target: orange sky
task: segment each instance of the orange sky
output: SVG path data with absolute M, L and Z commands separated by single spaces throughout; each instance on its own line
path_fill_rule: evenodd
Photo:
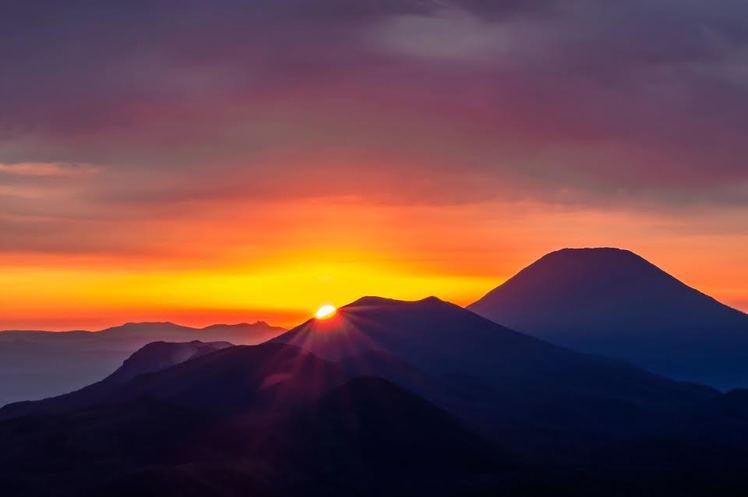
M 665 216 L 551 207 L 546 205 L 491 202 L 444 206 L 411 206 L 375 204 L 352 198 L 320 198 L 293 202 L 266 203 L 261 220 L 252 216 L 256 205 L 243 212 L 241 202 L 215 206 L 187 221 L 177 218 L 139 225 L 141 236 L 158 238 L 159 246 L 149 252 L 123 255 L 27 254 L 4 254 L 0 274 L 0 328 L 39 328 L 48 329 L 99 328 L 128 321 L 170 320 L 193 325 L 262 319 L 288 327 L 310 316 L 318 306 L 329 301 L 340 306 L 366 294 L 408 299 L 435 295 L 460 304 L 469 304 L 544 253 L 566 246 L 617 246 L 632 249 L 688 283 L 729 304 L 746 309 L 748 270 L 742 262 L 748 238 L 691 233 L 695 223 L 712 224 L 713 217 L 689 218 L 689 230 L 682 232 L 678 222 Z
M 68 6 L 64 16 L 48 15 L 54 10 L 17 5 L 0 18 L 8 43 L 0 45 L 4 70 L 0 88 L 0 328 L 99 328 L 127 321 L 171 320 L 192 324 L 263 319 L 282 325 L 294 325 L 327 301 L 340 305 L 367 294 L 414 299 L 432 294 L 462 304 L 470 303 L 545 253 L 565 247 L 612 246 L 633 250 L 682 280 L 731 305 L 748 311 L 748 139 L 748 80 L 745 76 L 745 37 L 734 21 L 743 17 L 737 5 L 716 9 L 708 2 L 691 2 L 674 17 L 670 8 L 643 9 L 638 3 L 583 0 L 563 9 L 555 2 L 414 2 L 266 1 L 261 8 L 219 0 L 182 5 L 96 2 Z

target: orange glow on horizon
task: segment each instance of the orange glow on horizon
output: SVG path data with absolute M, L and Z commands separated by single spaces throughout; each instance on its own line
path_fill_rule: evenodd
M 161 246 L 130 251 L 101 250 L 89 253 L 28 252 L 0 254 L 0 329 L 99 329 L 129 321 L 173 321 L 198 327 L 220 322 L 249 322 L 260 320 L 286 327 L 297 325 L 319 305 L 318 295 L 342 305 L 369 294 L 412 301 L 434 295 L 460 305 L 468 305 L 544 254 L 563 247 L 614 246 L 631 249 L 688 284 L 724 302 L 745 309 L 748 304 L 748 273 L 741 248 L 748 244 L 748 237 L 715 234 L 695 236 L 674 227 L 669 231 L 662 229 L 668 218 L 645 213 L 604 212 L 497 203 L 442 205 L 390 205 L 349 198 L 321 198 L 269 202 L 267 215 L 259 219 L 235 205 L 167 223 L 163 220 L 131 232 L 148 244 L 160 239 Z M 694 217 L 689 222 L 709 224 L 712 220 Z M 251 226 L 246 230 L 237 230 L 236 226 Z

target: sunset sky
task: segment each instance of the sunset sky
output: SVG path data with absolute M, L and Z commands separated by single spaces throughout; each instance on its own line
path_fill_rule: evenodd
M 99 328 L 128 321 L 168 320 L 197 325 L 262 319 L 287 326 L 311 316 L 323 302 L 341 305 L 367 294 L 410 299 L 433 295 L 467 305 L 545 253 L 562 247 L 613 246 L 631 249 L 682 280 L 732 306 L 748 311 L 748 32 L 745 28 L 748 3 L 738 0 L 670 0 L 454 0 L 55 1 L 4 2 L 0 30 L 0 328 Z

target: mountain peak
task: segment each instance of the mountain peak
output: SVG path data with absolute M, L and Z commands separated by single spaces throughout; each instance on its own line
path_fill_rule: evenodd
M 567 248 L 548 253 L 522 270 L 469 307 L 473 311 L 519 329 L 526 329 L 528 326 L 518 326 L 510 320 L 503 320 L 491 310 L 498 306 L 522 307 L 527 301 L 533 301 L 534 313 L 545 313 L 551 316 L 551 309 L 556 313 L 553 318 L 560 320 L 572 310 L 576 312 L 588 312 L 592 310 L 613 312 L 598 317 L 607 321 L 616 316 L 620 317 L 620 311 L 625 308 L 629 313 L 646 314 L 659 310 L 671 313 L 674 318 L 689 310 L 689 304 L 724 311 L 733 316 L 740 313 L 721 304 L 710 297 L 690 287 L 632 251 L 618 248 L 603 247 L 599 248 Z
M 567 247 L 548 253 L 540 259 L 559 257 L 588 257 L 593 256 L 597 257 L 626 258 L 644 260 L 641 256 L 630 250 L 614 247 Z
M 548 253 L 517 274 L 512 280 L 514 285 L 518 279 L 531 278 L 542 280 L 538 285 L 546 286 L 551 285 L 564 279 L 571 281 L 576 285 L 579 280 L 584 280 L 588 286 L 597 280 L 600 285 L 620 284 L 649 278 L 661 282 L 668 281 L 685 287 L 686 286 L 644 258 L 632 251 L 624 249 L 608 247 L 599 248 L 566 248 Z
M 123 383 L 141 374 L 160 370 L 212 352 L 234 346 L 229 342 L 203 342 L 194 340 L 189 342 L 177 343 L 161 341 L 152 342 L 140 348 L 124 361 L 123 365 L 108 378 L 119 383 Z
M 127 322 L 120 327 L 134 327 L 155 326 L 178 326 L 174 323 L 169 321 L 143 321 L 139 322 Z
M 469 309 L 485 317 L 510 327 L 577 350 L 620 357 L 660 373 L 691 381 L 705 381 L 717 385 L 734 384 L 726 377 L 737 377 L 735 365 L 746 361 L 738 352 L 748 346 L 748 317 L 685 284 L 632 251 L 607 247 L 595 248 L 564 249 L 545 255 L 471 305 Z M 705 363 L 707 353 L 713 354 L 713 365 L 724 372 L 723 380 L 715 380 L 716 376 L 699 374 L 694 364 Z
M 110 327 L 100 331 L 103 333 L 122 332 L 127 332 L 150 331 L 154 329 L 157 329 L 161 331 L 174 330 L 186 330 L 190 328 L 164 320 L 163 322 L 128 322 L 122 325 Z
M 634 265 L 652 267 L 656 267 L 644 258 L 631 250 L 612 247 L 583 247 L 579 248 L 565 248 L 554 251 L 544 255 L 529 267 L 539 264 L 564 264 L 575 263 L 587 265 L 594 264 L 616 264 L 629 266 Z
M 391 352 L 417 347 L 427 354 L 434 350 L 468 348 L 475 346 L 467 337 L 485 337 L 489 340 L 510 343 L 525 341 L 534 342 L 532 338 L 522 336 L 461 307 L 434 297 L 413 301 L 407 301 L 377 297 L 365 297 L 340 308 L 335 317 L 325 320 L 310 320 L 274 339 L 278 342 L 297 345 L 328 359 L 337 360 L 349 358 L 366 352 Z M 441 362 L 435 357 L 434 362 Z
M 351 303 L 344 306 L 343 308 L 349 308 L 375 306 L 401 306 L 436 303 L 449 304 L 435 296 L 431 296 L 418 300 L 409 301 L 376 296 L 364 296 Z
M 187 343 L 179 343 L 160 341 L 148 343 L 130 355 L 119 368 L 103 380 L 73 392 L 37 401 L 26 401 L 8 404 L 0 410 L 0 419 L 5 419 L 35 412 L 44 413 L 89 406 L 104 400 L 120 386 L 139 376 L 160 371 L 181 363 L 221 350 L 232 347 L 232 344 L 225 342 L 203 342 L 195 340 Z

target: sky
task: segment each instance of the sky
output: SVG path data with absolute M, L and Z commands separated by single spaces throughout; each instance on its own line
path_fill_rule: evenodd
M 127 321 L 170 320 L 196 325 L 263 319 L 279 325 L 295 325 L 324 303 L 342 305 L 366 294 L 412 299 L 435 295 L 465 306 L 544 254 L 564 247 L 613 246 L 631 249 L 692 286 L 748 312 L 748 3 L 740 0 L 607 0 L 392 0 L 34 1 L 4 2 L 0 36 L 0 328 L 99 328 Z

